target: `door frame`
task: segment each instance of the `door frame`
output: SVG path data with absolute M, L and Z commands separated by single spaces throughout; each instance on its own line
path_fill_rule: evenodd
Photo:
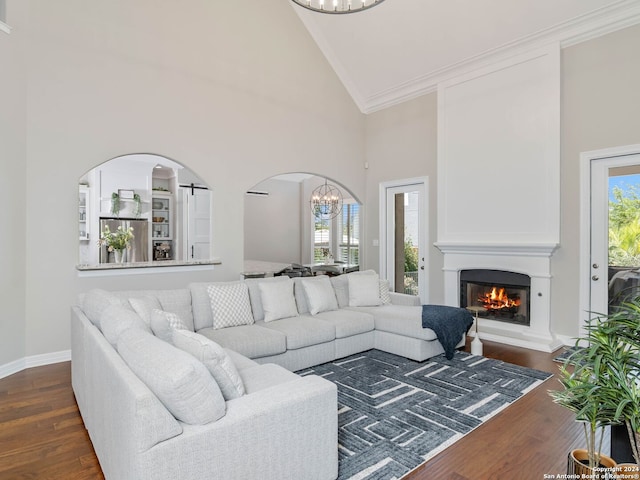
M 422 187 L 424 192 L 424 197 L 421 202 L 421 215 L 419 227 L 419 251 L 424 259 L 423 266 L 425 266 L 423 278 L 426 280 L 419 283 L 419 297 L 422 304 L 427 304 L 429 293 L 428 285 L 429 259 L 428 239 L 429 229 L 429 176 L 422 176 L 382 182 L 379 185 L 379 268 L 380 278 L 389 280 L 391 286 L 393 286 L 392 279 L 388 278 L 387 264 L 388 256 L 387 233 L 388 214 L 387 213 L 387 190 L 391 188 L 406 187 L 413 185 L 418 185 Z
M 580 153 L 580 216 L 579 277 L 579 300 L 580 308 L 578 314 L 579 336 L 584 336 L 586 332 L 584 314 L 592 310 L 591 305 L 591 235 L 592 223 L 591 219 L 592 169 L 592 162 L 597 160 L 610 159 L 640 154 L 640 144 L 628 145 L 584 152 Z

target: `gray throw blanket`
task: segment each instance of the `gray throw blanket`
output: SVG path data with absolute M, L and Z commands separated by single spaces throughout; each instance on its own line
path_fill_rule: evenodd
M 473 315 L 467 310 L 463 308 L 454 307 L 439 305 L 423 305 L 422 310 L 422 327 L 433 330 L 444 349 L 446 358 L 450 360 L 453 358 L 456 346 L 464 334 L 466 334 L 472 325 L 474 320 Z

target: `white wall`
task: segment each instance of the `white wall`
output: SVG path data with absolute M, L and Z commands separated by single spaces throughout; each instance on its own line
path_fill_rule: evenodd
M 268 196 L 245 195 L 244 238 L 244 259 L 272 262 L 293 263 L 303 263 L 301 256 L 301 187 L 299 182 L 288 181 L 275 179 L 268 179 L 256 185 L 252 189 L 269 192 Z
M 0 31 L 0 204 L 0 254 L 3 258 L 0 262 L 0 303 L 2 310 L 0 317 L 0 366 L 23 357 L 25 352 L 25 325 L 24 321 L 25 305 L 25 215 L 24 204 L 26 196 L 26 73 L 23 57 L 25 37 L 24 29 L 26 16 L 26 5 L 20 2 L 13 2 L 7 10 L 8 21 L 13 29 L 11 35 Z
M 378 236 L 378 184 L 383 181 L 419 176 L 430 176 L 430 245 L 436 238 L 436 94 L 430 94 L 363 118 L 286 1 L 270 0 L 248 3 L 193 0 L 179 6 L 168 0 L 89 2 L 82 0 L 25 0 L 10 2 L 8 16 L 15 31 L 0 38 L 0 105 L 0 158 L 2 162 L 2 200 L 15 208 L 0 213 L 3 234 L 0 246 L 4 256 L 0 277 L 3 305 L 0 365 L 27 356 L 69 349 L 69 308 L 78 293 L 89 289 L 170 288 L 196 280 L 237 278 L 243 264 L 244 192 L 264 178 L 290 171 L 309 171 L 334 179 L 365 201 L 363 268 L 378 268 L 378 249 L 371 244 Z M 215 207 L 214 252 L 224 263 L 213 272 L 82 278 L 77 276 L 77 181 L 82 174 L 105 160 L 129 153 L 158 153 L 182 162 L 213 187 Z M 578 152 L 640 142 L 639 90 L 640 80 L 640 27 L 633 27 L 563 51 L 561 246 L 553 259 L 553 329 L 562 335 L 578 333 Z M 442 301 L 442 255 L 430 246 L 429 284 L 431 302 Z M 365 150 L 370 169 L 364 174 Z
M 311 165 L 316 173 L 330 175 L 364 196 L 362 169 L 364 145 L 364 119 L 302 25 L 288 1 L 274 0 L 247 3 L 194 0 L 179 5 L 170 0 L 115 0 L 108 2 L 30 0 L 28 52 L 28 113 L 27 202 L 20 214 L 27 216 L 26 273 L 26 356 L 69 349 L 69 308 L 78 293 L 96 287 L 109 289 L 146 288 L 171 288 L 199 280 L 237 278 L 242 269 L 244 228 L 243 216 L 244 192 L 263 178 Z M 187 165 L 212 188 L 214 196 L 214 252 L 223 262 L 213 273 L 167 273 L 99 278 L 79 278 L 75 267 L 77 260 L 77 184 L 79 176 L 101 162 L 128 153 L 158 153 Z M 0 350 L 5 350 L 4 337 L 0 338 Z
M 635 26 L 563 50 L 561 66 L 562 86 L 561 116 L 560 247 L 552 256 L 551 305 L 551 328 L 557 335 L 578 336 L 578 327 L 585 314 L 579 311 L 579 152 L 616 146 L 640 143 L 640 116 L 637 111 L 640 104 L 640 63 L 637 59 L 637 53 L 640 49 L 640 26 Z M 378 269 L 378 249 L 370 247 L 372 239 L 378 238 L 378 184 L 382 181 L 425 175 L 430 176 L 430 245 L 436 238 L 436 158 L 436 94 L 431 94 L 370 115 L 366 118 L 367 132 L 367 158 L 370 166 L 367 176 L 366 268 Z M 430 300 L 439 304 L 443 298 L 442 256 L 435 247 L 430 247 L 431 264 L 429 270 Z
M 556 333 L 572 336 L 578 335 L 578 326 L 589 316 L 579 309 L 579 205 L 580 198 L 579 175 L 579 153 L 587 151 L 640 143 L 640 62 L 637 57 L 640 50 L 640 26 L 634 26 L 563 50 L 562 75 L 563 81 L 562 122 L 561 197 L 561 235 L 560 248 L 552 258 L 552 328 Z
M 379 240 L 379 183 L 387 181 L 423 176 L 429 176 L 429 238 L 427 242 L 429 262 L 427 266 L 429 298 L 431 303 L 442 303 L 444 299 L 443 278 L 443 255 L 433 244 L 437 238 L 437 187 L 436 183 L 437 167 L 437 95 L 433 93 L 369 115 L 366 119 L 366 154 L 369 165 L 367 172 L 367 189 L 365 221 L 363 226 L 364 236 L 363 242 L 364 248 L 363 266 L 379 271 L 379 248 L 373 246 L 373 240 Z

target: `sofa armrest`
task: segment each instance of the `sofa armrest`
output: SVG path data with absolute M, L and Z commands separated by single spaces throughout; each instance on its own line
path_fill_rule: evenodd
M 219 420 L 204 426 L 184 425 L 183 434 L 158 444 L 143 454 L 139 468 L 149 478 L 184 480 L 197 478 L 218 479 L 239 478 L 269 480 L 279 480 L 283 478 L 336 479 L 338 472 L 337 431 L 337 390 L 334 384 L 317 376 L 310 375 L 264 389 L 227 402 L 227 414 Z
M 421 306 L 421 302 L 419 296 L 410 295 L 401 293 L 394 292 L 390 292 L 391 303 L 394 305 L 417 306 Z

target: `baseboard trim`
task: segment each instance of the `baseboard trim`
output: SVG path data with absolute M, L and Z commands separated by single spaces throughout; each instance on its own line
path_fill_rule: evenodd
M 0 365 L 0 379 L 4 378 L 11 375 L 19 372 L 25 369 L 57 363 L 63 362 L 71 360 L 71 350 L 65 350 L 63 351 L 55 352 L 30 356 L 21 358 L 4 365 Z

